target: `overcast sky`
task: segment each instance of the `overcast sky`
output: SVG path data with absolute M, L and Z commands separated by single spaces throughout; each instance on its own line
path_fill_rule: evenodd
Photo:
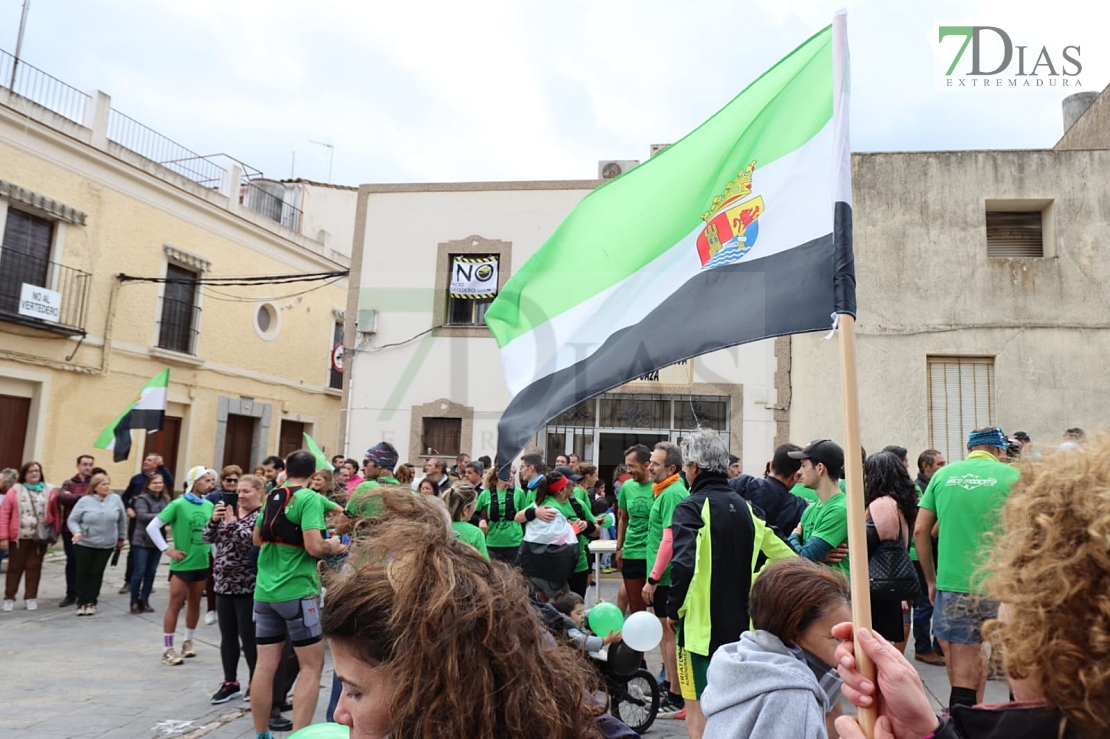
M 783 0 L 607 0 L 422 2 L 239 0 L 32 0 L 22 54 L 26 61 L 83 90 L 100 89 L 111 95 L 114 107 L 201 154 L 225 152 L 276 178 L 328 179 L 328 151 L 310 140 L 334 144 L 334 183 L 594 178 L 599 159 L 647 159 L 650 144 L 676 141 L 711 115 L 767 68 L 829 22 L 835 9 L 847 5 L 852 65 L 852 143 L 855 151 L 1051 147 L 1062 133 L 1060 100 L 1077 88 L 949 90 L 937 85 L 962 39 L 936 40 L 939 24 L 998 26 L 1033 54 L 1044 45 L 1058 70 L 1064 45 L 1081 46 L 1083 90 L 1100 91 L 1110 80 L 1105 29 L 1110 25 L 1110 3 L 974 0 L 926 2 Z M 13 52 L 22 0 L 0 0 L 0 47 Z

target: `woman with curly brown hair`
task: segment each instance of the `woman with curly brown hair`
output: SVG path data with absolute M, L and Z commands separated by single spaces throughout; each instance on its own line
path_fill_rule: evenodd
M 987 594 L 1001 603 L 998 619 L 986 623 L 983 635 L 1000 651 L 1016 702 L 999 707 L 953 706 L 951 716 L 943 721 L 934 716 L 914 668 L 894 648 L 868 630 L 857 634 L 861 648 L 875 661 L 879 695 L 875 737 L 961 739 L 1057 737 L 1080 739 L 1110 736 L 1110 588 L 1110 437 L 1103 436 L 1095 443 L 1070 452 L 1051 455 L 1020 464 L 1021 476 L 1002 510 L 1002 531 L 985 566 Z M 838 648 L 844 695 L 860 707 L 875 705 L 875 686 L 857 672 L 850 640 Z M 864 737 L 855 721 L 846 717 L 836 722 L 842 738 Z M 833 634 L 851 640 L 851 624 L 839 624 Z
M 387 514 L 357 533 L 351 557 L 359 562 L 353 571 L 330 582 L 321 621 L 343 689 L 334 720 L 351 728 L 351 739 L 440 739 L 445 736 L 472 739 L 593 739 L 601 736 L 593 721 L 600 710 L 590 702 L 590 674 L 573 651 L 555 645 L 533 614 L 524 581 L 516 569 L 487 561 L 468 545 L 454 538 L 449 527 L 434 523 L 441 514 L 430 508 L 434 502 L 411 494 L 403 505 L 428 509 L 423 517 L 410 512 L 403 521 Z M 387 512 L 395 491 L 382 492 Z

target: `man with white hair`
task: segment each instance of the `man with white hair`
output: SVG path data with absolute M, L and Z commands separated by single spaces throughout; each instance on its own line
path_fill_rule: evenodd
M 681 442 L 683 470 L 691 492 L 674 509 L 672 517 L 672 582 L 666 609 L 668 624 L 676 633 L 677 680 L 685 700 L 687 733 L 691 739 L 701 739 L 706 721 L 700 705 L 710 659 L 718 647 L 736 640 L 749 626 L 748 602 L 756 544 L 756 526 L 747 502 L 728 486 L 730 459 L 727 445 L 717 432 L 703 429 L 688 434 Z

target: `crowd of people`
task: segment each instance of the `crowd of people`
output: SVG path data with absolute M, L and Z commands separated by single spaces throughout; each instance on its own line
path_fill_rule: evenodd
M 620 633 L 590 634 L 584 600 L 593 577 L 591 540 L 612 537 L 621 581 L 616 605 L 628 615 L 650 609 L 663 627 L 660 716 L 684 720 L 690 738 L 863 736 L 853 718 L 841 715 L 841 697 L 879 712 L 877 735 L 885 738 L 1031 736 L 1097 737 L 1110 731 L 1110 611 L 1110 439 L 1088 443 L 1081 429 L 1069 429 L 1058 451 L 1042 455 L 1023 432 L 1010 437 L 992 426 L 969 433 L 966 459 L 948 462 L 937 449 L 920 452 L 914 478 L 907 449 L 893 445 L 863 459 L 867 543 L 871 586 L 871 629 L 852 633 L 843 448 L 829 439 L 778 447 L 761 476 L 743 474 L 719 433 L 699 429 L 675 443 L 630 446 L 608 485 L 589 461 L 526 451 L 512 468 L 487 458 L 427 459 L 420 477 L 388 441 L 372 446 L 360 461 L 340 455 L 327 462 L 306 451 L 268 457 L 249 475 L 237 466 L 189 469 L 179 496 L 160 456 L 149 454 L 120 496 L 89 454 L 78 457 L 76 475 L 54 488 L 37 461 L 1 473 L 0 546 L 9 556 L 3 611 L 11 611 L 22 580 L 26 609 L 35 610 L 44 554 L 60 537 L 66 557 L 66 594 L 58 605 L 94 616 L 107 564 L 129 543 L 124 587 L 134 614 L 149 613 L 161 554 L 169 559 L 169 582 L 160 653 L 164 666 L 180 666 L 190 657 L 206 597 L 206 622 L 219 624 L 223 678 L 211 702 L 248 698 L 257 737 L 309 725 L 316 710 L 327 638 L 336 668 L 327 714 L 360 737 L 505 736 L 616 737 L 626 730 L 595 696 L 598 677 L 577 651 L 595 651 L 620 640 Z M 934 716 L 915 670 L 902 656 L 912 631 L 915 660 L 946 667 L 951 690 L 945 713 Z M 980 706 L 989 670 L 986 642 L 1020 702 L 1001 709 Z M 865 680 L 855 667 L 854 639 L 878 666 L 877 681 Z M 185 631 L 178 650 L 174 642 L 182 609 Z

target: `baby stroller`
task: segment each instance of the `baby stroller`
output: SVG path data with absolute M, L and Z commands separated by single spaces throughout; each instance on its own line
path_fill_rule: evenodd
M 589 659 L 602 678 L 603 695 L 598 695 L 598 703 L 605 706 L 609 715 L 639 735 L 648 730 L 656 718 L 659 708 L 661 696 L 658 683 L 648 670 L 641 668 L 643 653 L 634 650 L 622 642 L 617 642 L 604 647 L 601 651 L 589 653 Z M 532 591 L 533 605 L 540 620 L 551 633 L 552 637 L 565 638 L 568 625 L 573 627 L 573 622 L 542 599 L 534 587 Z M 598 718 L 604 736 L 620 736 L 624 726 L 612 727 L 617 733 L 609 733 L 604 716 Z
M 606 650 L 590 653 L 590 659 L 601 674 L 608 699 L 608 710 L 614 717 L 623 722 L 638 734 L 642 734 L 650 728 L 657 717 L 661 697 L 659 683 L 648 670 L 642 668 L 643 653 L 633 649 L 623 642 L 617 642 L 608 646 Z

